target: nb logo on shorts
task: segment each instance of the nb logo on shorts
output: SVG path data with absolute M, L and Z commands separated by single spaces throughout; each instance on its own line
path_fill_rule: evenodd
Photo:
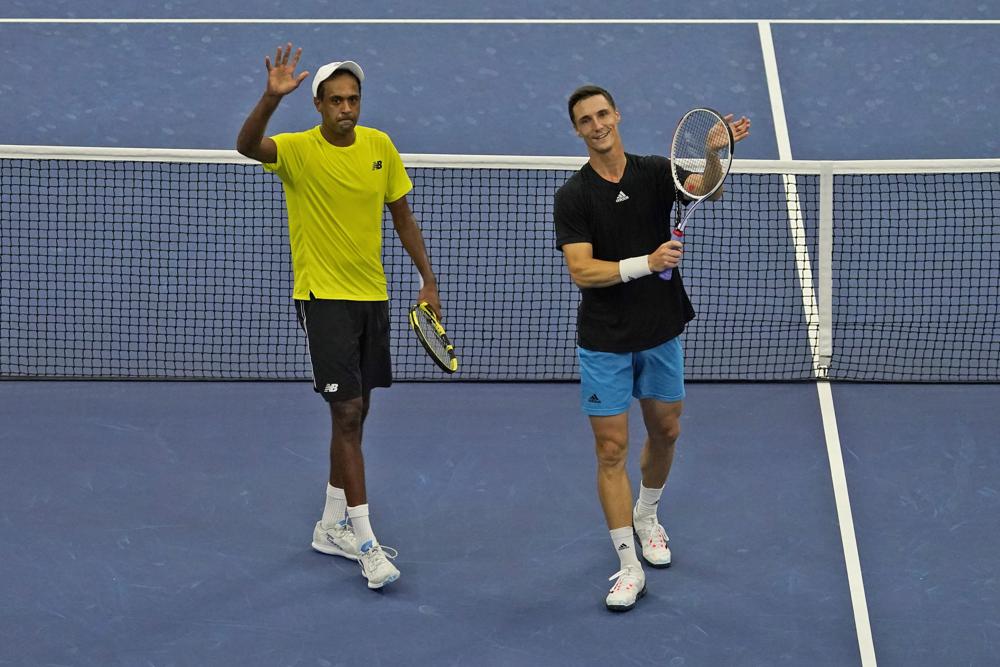
M 337 392 L 339 388 L 339 384 L 326 384 L 323 390 L 324 393 L 333 393 Z
M 597 395 L 593 394 L 587 399 L 588 403 L 601 403 L 601 401 Z
M 378 170 L 382 169 L 382 162 L 383 161 L 379 160 L 378 161 L 374 161 L 372 164 L 372 170 Z

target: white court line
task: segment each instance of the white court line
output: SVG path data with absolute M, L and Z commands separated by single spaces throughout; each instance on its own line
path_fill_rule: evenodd
M 818 25 L 1000 25 L 1000 19 L 930 19 L 916 20 L 894 19 L 683 19 L 638 18 L 562 19 L 523 19 L 373 18 L 0 18 L 0 24 L 245 24 L 250 25 L 273 24 L 357 24 L 450 25 L 688 25 L 694 24 L 727 25 L 748 24 L 752 25 L 775 24 Z
M 817 383 L 818 399 L 822 417 L 832 482 L 851 597 L 862 667 L 877 666 L 855 533 L 831 388 L 829 382 L 821 379 Z M 792 157 L 770 25 L 761 22 L 759 31 L 780 159 L 791 161 Z M 793 239 L 798 238 L 795 227 L 802 224 L 794 175 L 786 175 L 785 184 Z M 806 294 L 806 283 L 802 282 L 803 296 L 808 322 L 810 309 L 815 309 L 815 291 L 811 290 Z M 808 274 L 808 286 L 812 285 L 811 268 L 799 265 L 800 281 L 805 270 Z M 819 349 L 810 335 L 814 360 L 819 358 Z M 800 252 L 796 249 L 796 259 L 799 264 Z

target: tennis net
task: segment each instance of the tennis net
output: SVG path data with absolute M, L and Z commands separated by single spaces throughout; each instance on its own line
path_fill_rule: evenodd
M 685 333 L 687 377 L 692 380 L 1000 381 L 1000 160 L 917 162 L 790 162 L 736 161 L 722 201 L 702 206 L 688 228 L 682 274 L 698 314 Z M 291 272 L 283 196 L 278 179 L 233 152 L 55 148 L 0 146 L 0 378 L 303 379 L 311 376 L 305 340 L 297 327 L 291 300 Z M 384 254 L 392 307 L 394 371 L 397 380 L 488 381 L 576 380 L 575 323 L 579 296 L 554 245 L 552 201 L 555 191 L 582 163 L 583 159 L 408 155 L 404 157 L 415 186 L 410 198 L 438 275 L 448 331 L 461 357 L 460 373 L 446 377 L 435 368 L 406 327 L 406 311 L 417 290 L 417 277 L 386 216 Z

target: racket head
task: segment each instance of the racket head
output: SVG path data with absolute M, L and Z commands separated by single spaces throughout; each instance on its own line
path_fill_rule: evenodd
M 734 150 L 735 142 L 730 125 L 717 110 L 705 107 L 700 107 L 688 111 L 680 120 L 675 129 L 671 144 L 670 157 L 671 176 L 678 192 L 683 192 L 689 201 L 699 201 L 714 195 L 723 184 L 731 166 Z M 704 175 L 708 161 L 707 156 L 710 151 L 718 159 L 721 173 L 708 189 L 698 196 L 685 189 L 681 173 Z
M 453 346 L 444 329 L 426 301 L 410 307 L 409 314 L 409 321 L 411 327 L 424 349 L 439 368 L 450 374 L 458 371 L 458 360 Z

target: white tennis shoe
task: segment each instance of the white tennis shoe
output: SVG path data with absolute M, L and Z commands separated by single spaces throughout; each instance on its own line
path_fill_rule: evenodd
M 608 579 L 616 581 L 606 598 L 606 607 L 612 611 L 628 611 L 634 607 L 638 599 L 644 596 L 646 592 L 645 576 L 641 566 L 625 566 Z
M 359 551 L 355 534 L 352 527 L 345 519 L 338 523 L 332 529 L 324 529 L 319 521 L 315 525 L 312 544 L 312 548 L 324 554 L 334 555 L 357 561 L 359 557 Z
M 376 542 L 369 541 L 361 546 L 359 561 L 364 576 L 370 589 L 378 589 L 387 584 L 395 581 L 400 577 L 400 572 L 390 561 L 398 556 L 396 550 L 389 547 L 384 547 Z
M 642 547 L 642 554 L 645 561 L 654 568 L 668 568 L 671 564 L 671 552 L 669 546 L 669 539 L 663 527 L 658 521 L 655 514 L 643 517 L 637 515 L 637 505 L 633 512 L 633 527 Z

